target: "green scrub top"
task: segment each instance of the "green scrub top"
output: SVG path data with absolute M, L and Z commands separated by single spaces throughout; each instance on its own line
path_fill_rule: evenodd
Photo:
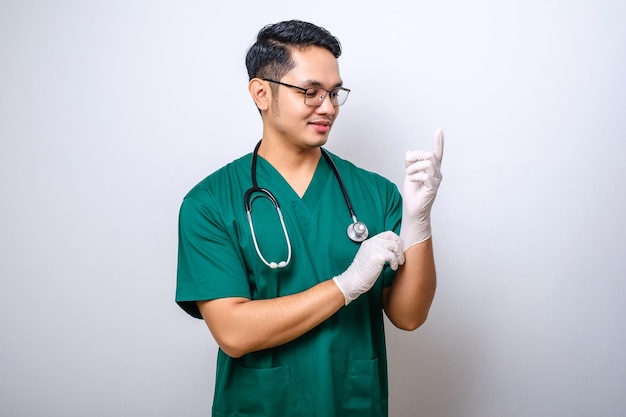
M 245 297 L 251 299 L 268 299 L 300 292 L 346 271 L 360 246 L 348 238 L 345 230 L 352 221 L 338 182 L 325 158 L 321 159 L 306 193 L 301 199 L 279 173 L 262 156 L 257 159 L 257 181 L 259 186 L 269 189 L 279 202 L 292 247 L 292 260 L 285 268 L 271 269 L 262 262 L 255 249 L 244 207 L 244 193 L 251 185 L 251 153 L 218 170 L 193 188 L 183 200 L 179 220 L 179 257 L 176 296 L 177 303 L 193 317 L 201 318 L 195 301 L 228 297 Z M 219 349 L 218 355 L 213 410 L 213 417 L 305 416 L 310 417 L 387 416 L 387 367 L 381 290 L 392 283 L 394 272 L 387 266 L 371 290 L 304 335 L 284 345 L 232 358 Z M 371 236 L 387 230 L 399 231 L 401 216 L 401 197 L 395 185 L 381 176 L 358 168 L 351 163 L 330 154 L 338 169 L 358 218 L 367 225 Z M 260 251 L 267 260 L 276 262 L 287 259 L 287 246 L 275 207 L 267 197 L 257 193 L 252 202 L 252 218 Z

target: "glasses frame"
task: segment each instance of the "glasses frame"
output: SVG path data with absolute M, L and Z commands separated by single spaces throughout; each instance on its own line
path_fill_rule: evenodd
M 325 89 L 321 87 L 312 87 L 306 88 L 289 84 L 283 82 L 270 79 L 262 78 L 262 80 L 302 91 L 304 94 L 304 104 L 308 106 L 314 107 L 318 107 L 322 105 L 326 97 L 329 96 L 331 104 L 336 107 L 341 106 L 346 102 L 349 94 L 351 90 L 347 88 L 343 87 L 337 87 L 330 90 Z M 318 101 L 317 104 L 311 104 L 307 102 L 307 92 L 310 90 L 323 90 L 327 93 L 321 95 L 317 97 Z M 333 99 L 332 92 L 338 90 L 345 91 L 346 95 L 344 101 L 340 104 L 334 104 Z

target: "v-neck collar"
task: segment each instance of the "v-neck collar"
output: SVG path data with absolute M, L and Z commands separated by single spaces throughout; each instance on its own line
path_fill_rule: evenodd
M 333 174 L 328 162 L 323 156 L 320 156 L 320 160 L 317 165 L 312 178 L 304 194 L 301 198 L 284 178 L 277 169 L 262 157 L 258 155 L 257 170 L 257 181 L 260 187 L 269 189 L 275 196 L 279 200 L 279 204 L 285 204 L 289 201 L 294 207 L 303 206 L 310 210 L 315 208 L 329 179 Z

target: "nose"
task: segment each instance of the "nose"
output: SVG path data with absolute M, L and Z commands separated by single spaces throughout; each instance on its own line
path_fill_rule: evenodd
M 323 114 L 333 114 L 337 112 L 337 109 L 333 104 L 331 100 L 330 95 L 331 94 L 327 93 L 322 101 L 322 103 L 317 108 L 317 112 Z

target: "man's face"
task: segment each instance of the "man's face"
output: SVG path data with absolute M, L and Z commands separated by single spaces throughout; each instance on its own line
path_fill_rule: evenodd
M 266 128 L 265 132 L 278 138 L 286 144 L 290 144 L 303 150 L 324 145 L 328 138 L 330 131 L 339 111 L 339 107 L 333 106 L 328 95 L 319 107 L 314 107 L 304 103 L 304 91 L 276 84 L 277 93 L 265 118 Z M 311 47 L 304 50 L 293 50 L 292 57 L 295 67 L 287 73 L 278 81 L 304 88 L 319 87 L 329 90 L 342 85 L 337 59 L 326 49 L 319 47 Z

